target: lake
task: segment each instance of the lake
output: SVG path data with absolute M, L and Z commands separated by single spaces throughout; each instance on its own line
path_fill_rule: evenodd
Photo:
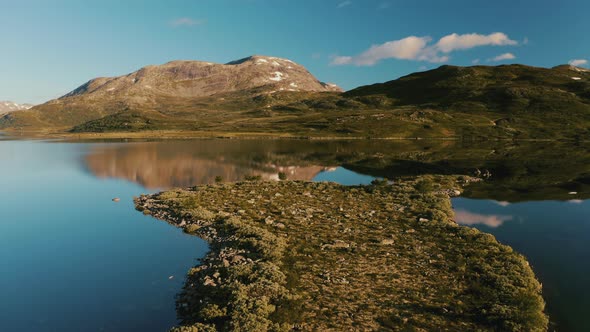
M 0 260 L 1 264 L 0 331 L 163 331 L 176 323 L 175 296 L 182 288 L 185 274 L 207 250 L 206 243 L 171 226 L 134 211 L 132 197 L 168 188 L 215 182 L 216 176 L 228 181 L 237 181 L 248 175 L 259 175 L 264 179 L 277 179 L 280 171 L 293 180 L 332 181 L 348 185 L 369 184 L 374 178 L 429 174 L 470 174 L 488 171 L 492 176 L 487 182 L 470 186 L 461 197 L 453 200 L 458 222 L 494 234 L 498 239 L 526 256 L 543 284 L 552 324 L 558 331 L 579 331 L 590 330 L 585 314 L 590 313 L 590 293 L 587 289 L 590 229 L 590 150 L 585 146 L 551 143 L 521 145 L 507 142 L 480 143 L 440 141 L 350 141 L 234 140 L 197 140 L 150 142 L 72 142 L 11 140 L 3 139 L 0 143 L 0 209 Z

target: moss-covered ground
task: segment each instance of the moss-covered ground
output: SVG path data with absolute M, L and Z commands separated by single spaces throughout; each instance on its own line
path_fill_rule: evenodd
M 373 330 L 419 331 L 545 331 L 548 323 L 541 294 L 541 287 L 524 257 L 497 242 L 494 237 L 470 228 L 459 226 L 454 222 L 450 199 L 471 178 L 450 176 L 421 176 L 388 182 L 380 181 L 370 186 L 347 187 L 336 184 L 288 181 L 272 182 L 250 181 L 178 189 L 138 198 L 136 204 L 138 210 L 164 220 L 209 241 L 211 251 L 189 274 L 183 291 L 176 306 L 182 323 L 175 331 L 272 331 L 277 330 L 328 331 Z

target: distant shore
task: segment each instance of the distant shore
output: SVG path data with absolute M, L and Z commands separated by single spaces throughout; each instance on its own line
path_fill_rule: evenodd
M 459 141 L 463 140 L 472 141 L 509 141 L 532 142 L 546 142 L 565 141 L 561 139 L 531 139 L 497 138 L 465 137 L 454 136 L 448 137 L 411 137 L 393 136 L 383 137 L 361 136 L 332 136 L 310 135 L 298 135 L 287 133 L 242 132 L 221 132 L 199 131 L 176 131 L 172 130 L 128 132 L 113 132 L 95 133 L 91 132 L 79 133 L 73 133 L 62 131 L 24 131 L 7 130 L 0 131 L 0 135 L 10 138 L 39 139 L 87 140 L 122 139 L 234 139 L 266 139 L 270 140 L 279 139 L 308 140 L 420 140 L 436 140 Z M 569 140 L 579 142 L 581 140 Z
M 548 329 L 541 288 L 525 258 L 497 242 L 493 236 L 455 224 L 449 197 L 460 193 L 462 185 L 476 179 L 456 176 L 425 176 L 389 182 L 379 180 L 370 186 L 348 187 L 330 183 L 248 181 L 230 184 L 220 184 L 173 190 L 137 198 L 135 208 L 209 241 L 211 250 L 198 266 L 192 269 L 177 303 L 177 310 L 182 321 L 178 331 L 188 328 L 203 330 L 352 330 L 404 329 L 507 330 L 542 331 Z

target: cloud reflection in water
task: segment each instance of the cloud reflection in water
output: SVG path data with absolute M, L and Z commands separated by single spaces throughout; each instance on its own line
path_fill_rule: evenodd
M 466 225 L 470 226 L 475 225 L 484 225 L 492 228 L 496 228 L 500 226 L 505 222 L 513 219 L 513 216 L 505 215 L 498 215 L 490 214 L 490 215 L 474 213 L 460 209 L 455 210 L 455 218 L 456 222 L 462 225 Z

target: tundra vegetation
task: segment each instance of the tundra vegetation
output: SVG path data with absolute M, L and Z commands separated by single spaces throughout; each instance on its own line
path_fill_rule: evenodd
M 546 331 L 548 325 L 540 285 L 525 258 L 507 246 L 499 244 L 493 236 L 455 223 L 449 196 L 458 194 L 464 184 L 478 180 L 468 176 L 429 176 L 401 178 L 393 181 L 375 181 L 372 185 L 347 187 L 336 184 L 292 181 L 250 181 L 205 185 L 142 196 L 136 199 L 136 208 L 144 213 L 166 221 L 210 242 L 210 252 L 198 265 L 189 271 L 185 286 L 177 301 L 177 310 L 182 323 L 172 331 L 283 331 L 292 330 L 317 331 L 372 330 L 427 331 L 444 329 L 460 331 Z

